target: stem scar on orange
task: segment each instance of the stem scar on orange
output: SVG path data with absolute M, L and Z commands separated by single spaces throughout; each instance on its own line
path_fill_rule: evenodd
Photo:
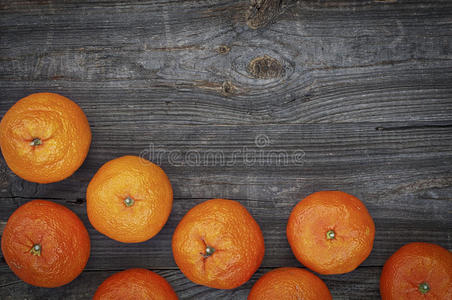
M 265 251 L 263 235 L 259 226 L 247 210 L 237 201 L 222 199 L 212 199 L 197 205 L 190 210 L 182 219 L 175 230 L 172 241 L 173 254 L 176 263 L 182 272 L 192 281 L 198 284 L 219 289 L 233 289 L 243 284 L 251 278 L 261 264 Z
M 272 270 L 264 275 L 255 283 L 250 292 L 247 299 L 250 300 L 272 300 L 276 299 L 281 300 L 301 299 L 308 300 L 331 300 L 332 297 L 328 288 L 324 282 L 318 277 L 309 271 L 298 268 L 290 267 L 284 267 Z
M 296 205 L 290 215 L 287 226 L 287 237 L 292 250 L 297 259 L 304 265 L 314 271 L 321 274 L 340 274 L 350 272 L 359 266 L 369 255 L 372 250 L 375 232 L 375 225 L 364 204 L 356 197 L 340 191 L 322 191 L 311 194 Z
M 90 253 L 90 240 L 87 230 L 79 218 L 69 209 L 61 205 L 49 201 L 39 200 L 33 200 L 19 207 L 9 218 L 2 235 L 1 246 L 5 260 L 13 272 L 22 280 L 33 285 L 43 287 L 57 287 L 68 283 L 76 278 L 83 270 L 88 260 Z
M 126 243 L 134 243 L 146 241 L 156 235 L 166 223 L 172 209 L 173 193 L 170 182 L 164 171 L 158 166 L 143 158 L 136 156 L 125 156 L 111 160 L 104 164 L 93 177 L 87 188 L 87 212 L 89 220 L 96 230 L 115 240 Z
M 161 276 L 153 272 L 146 269 L 137 268 L 135 269 L 130 269 L 116 273 L 106 279 L 98 288 L 92 300 L 132 300 L 141 299 L 164 300 L 177 300 L 178 298 L 176 294 L 168 282 Z
M 452 253 L 441 246 L 429 243 L 414 242 L 403 246 L 390 257 L 384 265 L 380 280 L 380 292 L 383 300 L 426 299 L 452 299 Z
M 11 107 L 4 116 L 0 124 L 0 146 L 5 160 L 10 169 L 18 176 L 28 181 L 40 183 L 48 183 L 60 181 L 70 176 L 81 166 L 87 155 L 91 141 L 91 132 L 87 118 L 79 106 L 69 99 L 58 94 L 50 93 L 35 93 L 20 100 Z

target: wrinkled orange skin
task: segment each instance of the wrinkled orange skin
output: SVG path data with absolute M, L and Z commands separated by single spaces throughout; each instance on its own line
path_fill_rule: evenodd
M 136 300 L 140 299 L 163 300 L 177 300 L 178 298 L 176 294 L 168 282 L 161 276 L 151 271 L 144 269 L 137 268 L 135 269 L 130 269 L 116 273 L 105 280 L 98 288 L 92 300 Z
M 173 235 L 172 244 L 174 258 L 181 271 L 192 281 L 198 284 L 219 289 L 233 289 L 247 282 L 256 271 L 260 265 L 264 256 L 265 249 L 263 236 L 260 227 L 246 209 L 237 201 L 221 199 L 212 199 L 195 206 L 185 215 L 178 225 Z M 206 246 L 214 247 L 215 251 L 212 255 L 205 257 L 206 251 Z
M 452 299 L 452 253 L 438 245 L 427 243 L 421 243 L 417 242 L 405 245 L 393 254 L 386 262 L 383 269 L 380 280 L 380 292 L 383 300 L 404 300 L 427 299 L 443 300 Z M 427 283 L 431 289 L 427 293 L 423 294 L 418 289 L 420 283 Z
M 355 269 L 367 258 L 372 250 L 375 232 L 375 225 L 364 204 L 356 197 L 340 191 L 320 191 L 310 195 L 298 203 L 294 208 L 289 218 L 286 231 L 288 240 L 294 255 L 302 264 L 320 274 L 340 274 L 349 272 Z M 329 230 L 335 230 L 335 239 L 327 239 L 326 235 Z
M 0 146 L 5 160 L 10 169 L 18 176 L 28 181 L 40 183 L 48 183 L 60 181 L 70 176 L 81 166 L 87 155 L 91 141 L 91 132 L 87 118 L 79 106 L 67 98 L 53 93 L 37 93 L 25 97 L 12 106 L 4 116 L 0 124 Z M 35 146 L 30 145 L 34 138 L 40 138 L 43 144 Z
M 247 300 L 272 300 L 276 299 L 281 300 L 296 300 L 300 299 L 307 300 L 331 300 L 332 297 L 328 288 L 324 282 L 320 278 L 308 271 L 299 268 L 289 267 L 283 267 L 271 271 L 262 276 L 253 286 L 248 296 Z
M 87 214 L 92 225 L 101 233 L 115 240 L 126 243 L 134 243 L 146 241 L 156 235 L 166 223 L 172 209 L 173 193 L 170 182 L 164 171 L 158 166 L 138 156 L 124 156 L 108 162 L 102 166 L 94 176 L 88 186 L 87 193 Z M 123 201 L 130 196 L 134 201 L 133 206 L 127 207 Z
M 69 209 L 61 205 L 46 200 L 33 200 L 19 207 L 9 218 L 2 235 L 1 246 L 4 258 L 11 269 L 20 279 L 32 285 L 43 287 L 56 287 L 64 285 L 75 279 L 83 270 L 88 260 L 90 253 L 90 240 L 87 230 L 79 218 Z M 40 244 L 42 248 L 40 256 L 29 253 L 34 244 Z

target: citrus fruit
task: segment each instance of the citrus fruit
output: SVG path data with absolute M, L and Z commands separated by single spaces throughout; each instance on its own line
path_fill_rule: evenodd
M 87 118 L 79 106 L 67 98 L 58 94 L 50 93 L 37 93 L 28 96 L 20 100 L 11 107 L 4 116 L 0 124 L 0 146 L 5 160 L 10 169 L 18 176 L 28 181 L 40 183 L 48 183 L 60 181 L 72 175 L 82 164 L 88 153 L 91 141 L 91 132 Z
M 170 182 L 164 171 L 158 166 L 138 156 L 124 156 L 112 160 L 106 163 L 99 169 L 90 182 L 87 189 L 87 212 L 90 222 L 98 231 L 115 240 L 126 243 L 133 243 L 146 241 L 156 235 L 166 223 L 171 211 L 173 199 L 173 194 Z
M 375 225 L 364 204 L 356 197 L 340 191 L 320 191 L 310 195 L 298 203 L 292 211 L 287 224 L 287 237 L 292 250 L 297 259 L 304 265 L 314 271 L 321 274 L 338 274 L 350 272 L 359 266 L 369 255 L 372 250 L 375 232 Z
M 141 299 L 164 300 L 177 300 L 178 298 L 176 294 L 168 282 L 161 276 L 151 271 L 145 269 L 138 268 L 134 269 L 130 269 L 116 273 L 106 279 L 98 288 L 92 300 L 136 300 Z
M 380 280 L 380 292 L 383 300 L 390 300 L 395 299 L 400 300 L 411 299 L 452 299 L 452 253 L 441 246 L 429 243 L 423 243 L 417 242 L 404 245 L 389 258 L 386 262 L 383 269 Z
M 265 251 L 263 235 L 259 226 L 247 210 L 237 201 L 222 199 L 212 199 L 197 205 L 190 210 L 182 219 L 175 230 L 172 241 L 173 254 L 176 263 L 182 272 L 192 281 L 198 284 L 219 289 L 233 289 L 248 281 L 261 264 Z
M 83 270 L 88 260 L 90 253 L 90 240 L 87 230 L 79 218 L 69 209 L 61 205 L 46 200 L 33 200 L 19 207 L 10 217 L 4 229 L 1 242 L 1 247 L 5 260 L 13 272 L 22 280 L 33 285 L 43 287 L 57 287 L 68 283 L 75 279 Z
M 309 271 L 298 268 L 290 267 L 285 267 L 272 270 L 264 275 L 255 283 L 250 292 L 247 299 L 250 300 L 272 300 L 276 299 L 283 300 L 295 299 L 314 300 L 325 300 L 332 299 L 329 289 L 321 279 Z

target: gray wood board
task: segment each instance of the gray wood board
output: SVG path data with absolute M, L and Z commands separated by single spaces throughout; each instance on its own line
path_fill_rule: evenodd
M 370 1 L 293 1 L 285 3 L 278 18 L 267 26 L 255 30 L 248 28 L 245 19 L 250 4 L 246 1 L 117 1 L 100 3 L 82 2 L 48 2 L 9 1 L 0 8 L 1 50 L 0 69 L 1 111 L 6 110 L 19 98 L 36 91 L 58 91 L 80 103 L 88 114 L 98 122 L 117 122 L 127 120 L 150 121 L 156 124 L 232 124 L 397 121 L 449 121 L 452 113 L 451 87 L 452 75 L 452 30 L 450 25 L 451 1 L 396 1 L 389 3 Z M 256 79 L 248 71 L 248 65 L 254 58 L 266 55 L 276 59 L 283 68 L 283 73 L 275 78 Z
M 255 280 L 273 267 L 301 266 L 293 257 L 285 236 L 285 226 L 292 207 L 305 196 L 317 190 L 338 189 L 356 195 L 366 204 L 376 223 L 375 245 L 370 257 L 355 271 L 347 275 L 323 276 L 335 299 L 377 299 L 379 274 L 386 259 L 403 244 L 413 241 L 433 242 L 452 250 L 451 194 L 452 190 L 452 48 L 452 1 L 257 1 L 271 4 L 264 9 L 247 1 L 160 1 L 0 1 L 0 115 L 4 114 L 17 100 L 33 92 L 46 91 L 58 92 L 76 101 L 86 113 L 93 131 L 93 142 L 87 160 L 73 176 L 59 183 L 43 185 L 26 182 L 14 175 L 0 158 L 0 225 L 4 226 L 10 214 L 20 205 L 35 198 L 52 200 L 70 208 L 79 215 L 89 230 L 92 241 L 92 253 L 86 269 L 72 284 L 56 289 L 40 289 L 22 283 L 9 270 L 4 260 L 0 261 L 0 299 L 89 299 L 101 281 L 116 271 L 132 267 L 145 267 L 165 275 L 182 299 L 244 299 Z M 245 205 L 262 227 L 266 244 L 266 254 L 261 268 L 249 283 L 233 291 L 221 291 L 194 285 L 178 271 L 171 254 L 171 236 L 179 220 L 194 205 L 213 197 L 235 199 Z M 88 182 L 99 167 L 108 160 L 127 154 L 141 155 L 161 165 L 172 181 L 175 197 L 173 211 L 164 229 L 154 239 L 138 244 L 123 244 L 110 240 L 93 229 L 86 216 L 85 193 Z
M 63 287 L 53 289 L 39 288 L 28 285 L 20 281 L 12 274 L 5 274 L 0 279 L 0 297 L 3 299 L 38 299 L 57 300 L 66 299 L 70 300 L 81 299 L 91 299 L 97 288 L 107 277 L 115 273 L 115 271 L 85 271 L 74 281 Z M 325 276 L 321 276 L 330 289 L 334 299 L 379 299 L 379 290 L 378 283 L 381 270 L 375 267 L 363 267 L 352 273 L 341 275 Z M 269 271 L 269 269 L 260 269 L 247 283 L 233 290 L 222 290 L 212 289 L 194 284 L 190 281 L 178 270 L 153 270 L 157 273 L 165 277 L 173 287 L 178 295 L 182 299 L 232 299 L 237 300 L 246 298 L 252 286 L 260 276 Z

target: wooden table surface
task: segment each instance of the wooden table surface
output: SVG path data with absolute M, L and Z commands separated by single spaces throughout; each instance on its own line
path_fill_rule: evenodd
M 172 285 L 181 299 L 245 299 L 251 287 L 260 276 L 275 267 L 301 266 L 293 256 L 285 236 L 287 218 L 294 205 L 310 193 L 320 190 L 343 190 L 362 199 L 376 222 L 376 236 L 372 254 L 358 269 L 346 275 L 322 276 L 336 299 L 378 299 L 381 268 L 388 257 L 405 243 L 416 241 L 433 242 L 452 250 L 452 1 L 391 0 L 241 1 L 200 0 L 52 1 L 0 0 L 0 113 L 1 117 L 18 99 L 35 92 L 57 92 L 77 102 L 87 114 L 93 134 L 93 140 L 87 160 L 74 175 L 61 182 L 43 185 L 28 182 L 16 177 L 0 159 L 0 223 L 2 227 L 17 207 L 32 199 L 47 199 L 67 206 L 77 214 L 88 228 L 92 242 L 91 256 L 84 272 L 70 284 L 56 289 L 35 288 L 22 282 L 10 271 L 3 258 L 0 263 L 0 299 L 90 299 L 99 284 L 114 272 L 133 267 L 144 267 L 163 275 Z M 217 290 L 193 284 L 177 269 L 171 254 L 171 236 L 180 219 L 194 205 L 215 197 L 238 200 L 252 213 L 264 232 L 266 253 L 261 267 L 248 283 L 234 290 Z M 93 229 L 86 216 L 85 193 L 88 182 L 99 167 L 109 160 L 125 154 L 141 155 L 159 164 L 167 173 L 175 190 L 173 211 L 164 229 L 154 239 L 138 244 L 123 244 L 105 237 Z

